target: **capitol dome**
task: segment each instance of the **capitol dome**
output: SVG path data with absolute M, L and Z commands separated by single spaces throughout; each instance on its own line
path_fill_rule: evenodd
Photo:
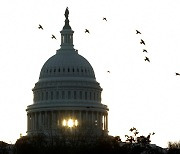
M 65 24 L 61 32 L 61 44 L 60 49 L 56 51 L 56 54 L 49 58 L 44 64 L 41 70 L 38 82 L 37 82 L 32 90 L 34 98 L 33 99 L 33 104 L 29 105 L 26 110 L 27 112 L 27 134 L 30 135 L 35 134 L 42 133 L 46 135 L 50 134 L 53 135 L 61 135 L 62 131 L 71 129 L 71 133 L 74 130 L 79 133 L 83 133 L 88 131 L 88 134 L 92 134 L 92 130 L 94 131 L 94 135 L 108 134 L 108 107 L 101 103 L 101 95 L 102 89 L 99 84 L 96 80 L 94 71 L 91 65 L 83 56 L 79 55 L 77 50 L 74 49 L 73 40 L 73 35 L 74 31 L 70 27 L 68 18 L 69 12 L 67 7 L 65 14 Z
M 83 77 L 95 79 L 94 71 L 90 63 L 82 56 L 78 54 L 77 50 L 69 50 L 65 51 L 57 51 L 57 53 L 46 61 L 41 70 L 40 76 L 39 79 L 45 79 L 55 77 Z

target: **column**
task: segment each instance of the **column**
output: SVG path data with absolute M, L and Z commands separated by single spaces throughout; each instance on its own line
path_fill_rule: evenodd
M 31 114 L 31 127 L 32 125 L 31 130 L 35 129 L 34 128 L 34 117 L 32 116 L 34 116 L 32 112 Z
M 104 112 L 104 130 L 106 130 L 106 114 Z
M 103 117 L 101 111 L 98 115 L 100 116 L 98 116 L 100 129 L 102 130 L 103 126 Z
M 37 130 L 37 113 L 35 111 L 35 130 Z
M 42 129 L 41 128 L 41 111 L 39 112 L 38 121 L 38 130 Z
M 43 128 L 47 128 L 47 111 L 45 111 L 44 124 L 45 127 Z
M 27 114 L 27 131 L 29 131 L 29 114 Z
M 81 126 L 82 126 L 82 118 L 81 111 L 79 111 L 79 112 L 78 125 Z
M 58 111 L 57 114 L 57 119 L 56 124 L 57 122 L 58 128 L 59 128 L 61 124 L 60 119 L 60 114 L 61 116 L 60 111 Z
M 108 132 L 108 112 L 106 115 L 106 128 Z
M 54 115 L 54 111 L 51 111 L 51 116 L 52 114 L 51 119 L 52 124 L 51 122 L 51 128 L 53 128 L 54 130 L 55 126 Z
M 30 112 L 29 117 L 29 130 L 33 129 L 32 128 L 32 116 Z
M 94 127 L 94 112 L 92 110 L 91 115 L 91 127 Z
M 89 123 L 88 118 L 88 111 L 86 111 L 86 120 L 85 118 L 86 123 L 85 121 L 86 126 L 86 128 Z

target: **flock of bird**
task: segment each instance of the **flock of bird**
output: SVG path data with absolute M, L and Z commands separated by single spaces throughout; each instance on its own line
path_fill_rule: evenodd
M 89 33 L 91 32 L 87 29 L 85 29 L 85 33 Z M 106 17 L 103 17 L 103 20 L 107 21 Z
M 144 60 L 148 62 L 150 62 L 150 60 L 146 55 Z M 140 44 L 141 44 L 145 45 L 145 41 L 142 39 L 141 38 Z M 140 34 L 142 33 L 138 30 L 136 30 L 136 34 Z M 142 49 L 144 50 L 142 51 L 147 53 L 147 50 L 146 49 Z
M 38 28 L 42 30 L 44 30 L 44 29 L 40 23 L 38 27 Z M 52 34 L 51 37 L 52 39 L 56 39 L 55 35 Z
M 146 45 L 144 40 L 142 38 L 140 41 L 140 44 L 145 45 Z M 148 62 L 150 62 L 150 60 L 146 55 L 144 59 L 144 60 Z M 43 28 L 41 24 L 39 24 L 38 29 L 44 30 L 43 29 Z M 85 33 L 89 33 L 90 35 L 90 31 L 87 29 L 85 29 Z M 142 33 L 138 30 L 136 30 L 136 34 L 138 34 L 138 35 Z M 56 39 L 55 35 L 52 34 L 51 37 L 52 39 Z M 175 72 L 176 77 L 177 76 L 180 76 L 180 73 Z M 146 49 L 143 49 L 143 52 L 148 53 Z M 103 17 L 103 20 L 106 21 L 107 21 L 106 17 Z M 107 72 L 108 73 L 110 73 L 109 69 Z

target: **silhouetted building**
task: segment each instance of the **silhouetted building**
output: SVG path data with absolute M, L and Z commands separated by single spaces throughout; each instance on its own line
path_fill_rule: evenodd
M 102 89 L 99 84 L 96 80 L 94 71 L 90 63 L 75 50 L 73 46 L 73 35 L 74 31 L 70 27 L 68 18 L 69 12 L 67 7 L 65 14 L 65 24 L 61 32 L 61 45 L 60 49 L 56 51 L 56 54 L 49 58 L 45 63 L 42 68 L 40 73 L 39 80 L 35 85 L 32 91 L 34 96 L 33 104 L 28 106 L 26 110 L 27 112 L 27 133 L 28 135 L 40 133 L 49 134 L 61 135 L 61 132 L 68 129 L 72 131 L 75 130 L 81 132 L 85 131 L 90 133 L 92 130 L 98 135 L 104 134 L 108 134 L 108 110 L 107 106 L 101 103 L 101 95 Z

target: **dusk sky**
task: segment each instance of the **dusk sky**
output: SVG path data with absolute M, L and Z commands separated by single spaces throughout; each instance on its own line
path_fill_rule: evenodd
M 70 25 L 74 33 L 74 48 L 78 49 L 78 53 L 87 59 L 91 64 L 95 71 L 96 79 L 100 84 L 103 89 L 102 96 L 102 103 L 108 105 L 109 109 L 109 135 L 119 135 L 124 142 L 124 135 L 129 134 L 130 127 L 136 127 L 141 135 L 148 135 L 149 133 L 156 132 L 152 137 L 152 143 L 166 148 L 168 141 L 180 141 L 180 126 L 179 122 L 180 116 L 180 76 L 176 76 L 175 72 L 180 73 L 180 1 L 178 0 L 86 0 L 33 0 L 29 1 L 19 0 L 5 0 L 0 2 L 0 69 L 1 73 L 0 78 L 0 140 L 10 143 L 14 143 L 19 138 L 20 134 L 26 135 L 27 126 L 26 107 L 33 103 L 33 96 L 32 89 L 39 78 L 40 71 L 44 63 L 60 48 L 61 38 L 60 32 L 63 28 L 65 19 L 64 13 L 67 6 L 69 9 L 69 15 Z M 39 24 L 43 26 L 44 30 L 37 29 Z M 145 55 L 149 58 L 150 62 L 144 61 Z M 57 40 L 51 39 L 52 34 L 56 36 Z M 139 43 L 142 38 L 145 42 L 145 45 Z M 89 30 L 91 34 L 85 33 L 85 28 Z M 142 33 L 136 35 L 136 29 Z M 147 53 L 143 52 L 143 48 L 147 50 Z M 103 20 L 105 16 L 107 21 Z

